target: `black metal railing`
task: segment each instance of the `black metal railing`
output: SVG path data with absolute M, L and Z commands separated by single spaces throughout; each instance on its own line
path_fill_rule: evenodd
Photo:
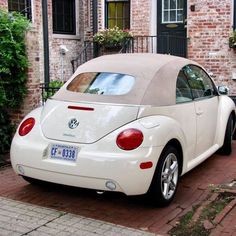
M 45 103 L 47 99 L 54 95 L 60 88 L 61 87 L 52 87 L 48 84 L 42 83 L 40 86 L 41 90 L 42 104 L 43 106 L 44 104 Z
M 161 35 L 159 36 L 136 36 L 132 38 L 127 38 L 127 42 L 124 45 L 124 49 L 123 47 L 122 53 L 158 53 L 176 55 L 176 56 L 185 57 L 187 56 L 187 38 L 178 36 L 166 35 Z
M 82 64 L 98 56 L 98 52 L 97 46 L 98 48 L 97 44 L 92 41 L 86 41 L 85 40 L 84 45 L 81 49 L 78 54 L 78 57 L 74 59 L 71 61 L 73 73 L 74 73 L 77 68 Z

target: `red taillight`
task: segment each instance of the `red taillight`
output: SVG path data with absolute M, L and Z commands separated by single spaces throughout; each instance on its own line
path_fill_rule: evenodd
M 124 150 L 131 150 L 135 149 L 140 146 L 143 141 L 143 135 L 141 131 L 136 129 L 129 129 L 125 130 L 118 135 L 116 142 L 119 148 L 123 149 Z
M 20 136 L 24 136 L 26 135 L 31 131 L 35 124 L 35 119 L 31 117 L 31 118 L 26 119 L 20 126 L 19 129 L 19 134 Z

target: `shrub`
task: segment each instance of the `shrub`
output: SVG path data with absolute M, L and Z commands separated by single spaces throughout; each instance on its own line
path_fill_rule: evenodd
M 13 12 L 13 13 L 6 12 L 5 10 L 0 9 L 0 77 L 0 153 L 5 152 L 9 148 L 11 139 L 12 131 L 12 126 L 9 117 L 9 108 L 17 108 L 21 105 L 25 95 L 27 91 L 26 86 L 27 78 L 28 58 L 27 60 L 25 41 L 25 34 L 29 27 L 29 21 L 25 17 L 18 13 Z

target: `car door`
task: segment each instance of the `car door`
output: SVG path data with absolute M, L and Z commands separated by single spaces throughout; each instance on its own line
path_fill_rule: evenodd
M 188 79 L 188 82 L 191 88 L 194 101 L 196 117 L 197 129 L 196 135 L 196 139 L 195 158 L 199 157 L 199 159 L 205 158 L 204 153 L 213 147 L 216 133 L 217 120 L 218 116 L 218 94 L 215 86 L 211 79 L 208 75 L 201 67 L 194 65 L 189 65 L 184 68 L 184 72 Z
M 188 164 L 193 158 L 195 156 L 196 140 L 196 133 L 197 131 L 196 122 L 195 107 L 191 89 L 188 83 L 187 78 L 184 73 L 182 69 L 178 75 L 176 85 L 176 108 L 175 117 L 178 121 L 184 134 L 186 143 L 184 153 L 185 159 L 185 163 L 183 164 Z

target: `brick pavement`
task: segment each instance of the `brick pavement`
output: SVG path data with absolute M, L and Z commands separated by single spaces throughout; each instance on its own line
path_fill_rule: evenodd
M 15 175 L 11 168 L 7 168 L 0 171 L 0 196 L 55 209 L 91 218 L 129 227 L 148 231 L 160 234 L 167 234 L 170 229 L 174 226 L 180 217 L 190 211 L 194 205 L 198 205 L 206 198 L 210 191 L 208 186 L 215 184 L 227 183 L 236 178 L 236 141 L 234 141 L 233 148 L 233 153 L 229 156 L 214 155 L 192 171 L 181 178 L 179 188 L 175 199 L 169 207 L 163 208 L 155 208 L 145 203 L 141 197 L 127 197 L 122 194 L 116 193 L 106 193 L 103 195 L 97 195 L 94 191 L 76 188 L 57 185 L 41 186 L 33 186 L 24 181 L 21 177 Z M 236 217 L 231 223 L 236 225 Z
M 155 234 L 150 233 L 109 223 L 102 221 L 84 217 L 65 212 L 38 206 L 0 197 L 0 236 L 21 236 L 25 235 L 32 236 L 49 236 L 53 235 L 62 236 L 76 235 L 83 236 L 93 236 L 97 235 L 112 236 L 118 236 L 122 235 L 127 236 L 151 236 Z

